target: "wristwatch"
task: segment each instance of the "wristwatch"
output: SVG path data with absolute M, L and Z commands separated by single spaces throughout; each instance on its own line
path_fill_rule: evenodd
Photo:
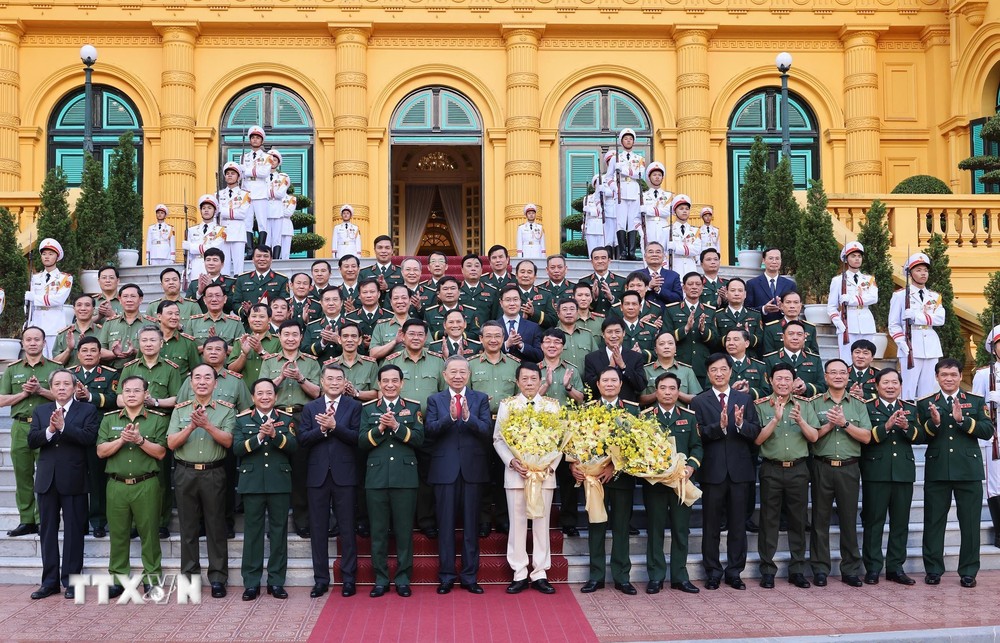
M 569 386 L 565 386 L 565 390 L 568 394 L 569 393 L 573 391 L 573 386 L 571 385 L 567 385 Z

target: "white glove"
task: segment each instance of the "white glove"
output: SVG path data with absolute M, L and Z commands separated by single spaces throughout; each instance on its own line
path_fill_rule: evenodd
M 33 302 L 34 296 L 33 298 L 33 293 L 30 291 L 28 291 L 24 293 L 24 301 L 27 302 Z
M 833 324 L 836 328 L 838 333 L 843 333 L 847 328 L 842 319 L 839 316 L 832 319 Z
M 897 348 L 897 352 L 899 357 L 903 358 L 907 357 L 909 353 L 909 349 L 904 338 L 896 341 Z
M 850 304 L 856 302 L 856 296 L 846 293 L 842 293 L 839 298 L 839 304 Z
M 912 321 L 916 319 L 917 310 L 912 308 L 910 309 L 905 309 L 902 316 L 904 320 L 910 320 Z
M 1000 404 L 1000 390 L 988 392 L 986 396 L 987 403 L 988 402 L 996 404 Z

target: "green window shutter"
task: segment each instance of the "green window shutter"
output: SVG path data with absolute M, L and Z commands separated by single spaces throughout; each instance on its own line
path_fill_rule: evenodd
M 259 125 L 263 124 L 263 90 L 258 90 L 246 97 L 231 111 L 227 127 L 233 127 L 246 128 L 253 125 Z
M 562 215 L 562 219 L 575 212 L 572 208 L 572 202 L 576 199 L 586 195 L 594 174 L 598 173 L 598 166 L 599 160 L 597 151 L 567 151 L 566 158 L 567 171 L 566 175 L 565 198 L 566 208 Z M 566 231 L 566 239 L 578 239 L 582 236 L 579 231 Z
M 599 130 L 599 117 L 600 113 L 599 104 L 600 94 L 594 94 L 593 96 L 583 101 L 576 106 L 575 110 L 571 113 L 566 125 L 566 130 Z
M 305 113 L 303 105 L 296 101 L 294 97 L 286 92 L 275 89 L 272 93 L 272 103 L 273 107 L 272 120 L 275 129 L 284 128 L 297 128 L 309 126 L 309 115 Z
M 104 93 L 104 126 L 114 128 L 134 128 L 138 127 L 138 120 L 129 107 L 125 103 L 108 93 Z
M 306 150 L 283 150 L 282 157 L 281 171 L 288 175 L 292 186 L 294 187 L 294 194 L 299 195 L 304 195 L 305 184 L 304 177 Z
M 978 119 L 970 124 L 971 156 L 979 156 L 984 154 L 984 141 L 981 136 L 982 129 L 986 119 Z M 973 194 L 982 194 L 986 193 L 986 186 L 979 180 L 983 174 L 983 170 L 972 170 L 972 190 Z
M 642 114 L 637 105 L 632 101 L 621 95 L 615 94 L 611 94 L 611 106 L 612 130 L 619 131 L 624 128 L 630 128 L 635 130 L 646 129 L 646 124 Z
M 79 98 L 65 106 L 57 120 L 56 129 L 84 129 L 84 123 L 85 101 L 82 94 Z
M 733 129 L 746 129 L 759 130 L 765 128 L 763 107 L 764 103 L 764 96 L 760 95 L 750 102 L 749 101 L 738 114 L 734 122 Z
M 395 129 L 430 129 L 432 125 L 431 121 L 432 107 L 431 102 L 433 93 L 429 90 L 412 99 L 405 107 L 401 114 L 396 118 Z
M 446 92 L 441 92 L 441 108 L 443 122 L 441 124 L 442 130 L 479 130 L 478 120 L 470 105 L 463 99 L 456 95 Z
M 56 165 L 62 169 L 66 176 L 69 187 L 79 187 L 82 181 L 82 176 L 84 161 L 83 150 L 56 150 Z
M 795 189 L 808 189 L 808 183 L 810 167 L 810 155 L 806 152 L 793 151 L 791 158 L 791 170 Z

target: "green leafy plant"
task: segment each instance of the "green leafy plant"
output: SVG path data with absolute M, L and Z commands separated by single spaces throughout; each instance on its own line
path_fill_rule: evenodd
M 878 290 L 878 302 L 870 308 L 879 332 L 886 332 L 888 325 L 888 318 L 891 295 L 895 289 L 893 279 L 893 267 L 890 254 L 890 233 L 884 203 L 876 199 L 872 204 L 859 228 L 858 240 L 865 248 L 861 271 L 874 277 Z
M 980 170 L 984 172 L 979 181 L 986 185 L 1000 184 L 1000 157 L 992 155 L 979 155 L 967 158 L 959 163 L 959 168 L 965 170 Z M 985 143 L 1000 143 L 1000 113 L 997 113 L 985 122 L 979 134 Z
M 903 180 L 893 188 L 892 194 L 951 194 L 952 192 L 945 182 L 935 177 L 928 175 L 914 175 Z
M 783 157 L 774 171 L 769 173 L 768 195 L 768 208 L 764 219 L 765 227 L 765 246 L 781 249 L 783 261 L 783 268 L 787 273 L 797 274 L 798 257 L 795 252 L 796 237 L 799 230 L 799 223 L 802 217 L 801 209 L 794 197 L 794 184 L 789 157 Z
M 315 223 L 315 216 L 311 214 L 297 211 L 291 215 L 291 219 L 292 225 L 294 229 L 299 229 L 312 227 Z
M 18 224 L 13 214 L 6 208 L 0 207 L 0 287 L 5 291 L 6 305 L 0 317 L 0 337 L 17 338 L 24 323 L 24 309 L 21 303 L 23 295 L 29 288 L 28 266 L 23 250 L 18 241 Z
M 85 241 L 78 244 L 80 267 L 84 270 L 96 270 L 106 265 L 117 263 L 117 252 L 118 246 L 115 226 L 108 224 L 112 217 L 103 183 L 103 170 L 101 164 L 89 153 L 84 153 L 84 166 L 81 184 L 81 192 L 74 211 L 77 238 Z
M 138 168 L 133 133 L 129 131 L 119 136 L 119 142 L 110 159 L 108 187 L 106 192 L 112 220 L 116 228 L 118 248 L 140 249 L 142 242 L 142 227 L 143 221 L 142 200 L 136 189 L 138 174 Z
M 562 224 L 564 229 L 576 231 L 581 231 L 583 223 L 584 217 L 583 213 L 574 213 L 564 218 Z
M 962 336 L 960 320 L 954 311 L 954 291 L 951 280 L 951 271 L 947 252 L 948 248 L 941 234 L 933 234 L 930 239 L 928 247 L 924 250 L 931 262 L 928 281 L 925 287 L 940 294 L 946 316 L 944 325 L 935 328 L 940 340 L 944 357 L 951 357 L 965 363 L 967 342 Z
M 757 136 L 751 148 L 749 162 L 745 170 L 739 197 L 739 222 L 736 234 L 736 243 L 739 248 L 751 250 L 763 250 L 765 246 L 765 221 L 768 205 L 767 147 L 762 138 Z
M 325 238 L 318 234 L 314 233 L 300 233 L 293 235 L 291 242 L 291 253 L 308 252 L 313 252 L 325 246 L 327 242 Z
M 991 331 L 995 324 L 1000 324 L 1000 271 L 990 273 L 988 281 L 984 289 L 984 293 L 986 300 L 986 305 L 978 317 L 981 326 L 987 334 Z M 976 348 L 976 363 L 978 367 L 990 363 L 990 354 L 986 350 L 982 342 Z
M 48 172 L 41 188 L 39 215 L 37 223 L 37 236 L 31 241 L 34 247 L 39 241 L 46 238 L 52 238 L 58 241 L 64 250 L 64 258 L 59 264 L 60 270 L 76 277 L 79 271 L 80 257 L 77 251 L 76 233 L 68 203 L 68 185 L 66 176 L 60 167 L 55 167 Z M 35 270 L 40 269 L 41 264 L 37 257 L 32 266 Z M 74 292 L 78 290 L 77 280 L 74 278 Z
M 839 248 L 833 232 L 832 220 L 827 207 L 827 200 L 821 180 L 812 180 L 807 197 L 807 207 L 801 218 L 799 231 L 796 237 L 795 254 L 799 258 L 795 284 L 807 303 L 821 303 L 829 291 L 830 283 L 839 270 Z
M 560 249 L 563 255 L 575 257 L 587 257 L 587 244 L 585 240 L 581 239 L 572 239 L 562 242 Z

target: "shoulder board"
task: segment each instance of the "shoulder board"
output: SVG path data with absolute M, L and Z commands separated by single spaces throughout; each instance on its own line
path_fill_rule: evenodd
M 216 399 L 215 402 L 224 406 L 231 409 L 235 408 L 233 404 L 227 401 L 220 399 Z
M 117 415 L 119 412 L 119 410 L 116 410 L 112 411 L 106 412 L 103 414 L 105 417 L 110 416 Z
M 750 361 L 751 364 L 757 364 L 761 366 L 766 366 L 763 361 L 751 357 L 749 361 Z
M 796 321 L 800 321 L 803 325 L 803 326 L 812 327 L 814 328 L 815 326 L 816 325 L 811 322 L 809 322 L 804 319 L 800 319 Z
M 591 313 L 591 317 L 597 319 L 604 319 L 605 315 L 600 313 L 592 312 Z
M 254 270 L 250 270 L 243 273 L 238 276 L 240 277 L 247 277 L 253 275 L 255 272 L 255 268 Z
M 402 352 L 403 351 L 397 351 L 385 357 L 385 361 L 391 360 L 394 359 L 399 356 Z
M 408 398 L 400 398 L 407 402 L 418 405 L 419 407 L 420 402 L 416 400 Z
M 11 365 L 19 364 L 24 361 L 23 360 L 22 358 L 11 363 Z
M 241 379 L 243 378 L 243 374 L 235 372 L 227 369 L 226 371 L 228 376 L 231 376 L 236 378 Z
M 277 277 L 282 277 L 286 279 L 287 279 L 287 276 L 277 271 L 271 270 L 272 273 Z
M 167 364 L 173 368 L 177 369 L 179 368 L 178 364 L 177 364 L 171 360 L 164 358 L 163 361 Z
M 618 302 L 614 304 L 612 306 L 613 309 L 620 309 L 620 302 Z
M 492 290 L 496 290 L 496 286 L 491 283 L 484 281 L 480 281 L 480 284 Z
M 300 351 L 299 355 L 308 359 L 314 360 L 318 359 L 314 356 Z
M 241 321 L 239 317 L 236 315 L 229 313 L 231 314 L 225 315 L 222 318 L 227 319 L 239 322 Z
M 136 358 L 124 364 L 124 367 L 128 367 L 135 364 L 139 363 L 139 358 Z
M 917 399 L 916 402 L 918 402 L 931 398 L 935 396 L 940 392 L 936 391 Z
M 710 304 L 705 303 L 703 304 L 702 304 L 704 308 L 710 309 L 714 311 L 715 311 L 719 310 L 714 306 Z
M 326 317 L 321 318 L 310 321 L 307 323 L 307 327 L 310 326 L 326 322 Z
M 653 328 L 655 328 L 655 324 L 649 322 L 641 321 L 640 319 L 640 327 L 647 326 Z
M 193 400 L 189 400 L 176 405 L 175 404 L 175 409 L 183 408 L 185 407 L 193 404 Z
M 675 359 L 675 363 L 681 366 L 683 366 L 689 368 L 694 368 L 689 364 L 681 362 L 680 361 Z
M 638 407 L 639 405 L 638 403 L 623 399 L 621 402 L 628 406 Z
M 166 413 L 162 411 L 151 409 L 147 409 L 147 412 L 153 415 L 161 417 L 167 417 Z
M 642 410 L 639 415 L 644 415 L 652 413 L 654 413 L 657 409 L 656 405 Z
M 252 413 L 254 409 L 251 408 L 237 414 L 236 417 L 243 417 L 248 415 Z
M 379 400 L 376 398 L 363 403 L 362 406 L 366 406 L 371 405 L 377 402 Z
M 201 319 L 207 317 L 207 313 L 202 313 L 204 314 L 193 315 L 191 316 L 191 320 L 196 320 Z
M 680 302 L 672 302 L 667 304 L 666 303 L 665 309 L 667 308 L 678 307 L 680 306 Z
M 280 415 L 285 415 L 283 416 L 293 417 L 293 415 L 292 414 L 280 409 L 273 409 Z
M 684 407 L 676 406 L 675 404 L 675 408 L 680 409 L 680 411 L 684 414 L 695 416 L 696 414 L 694 411 L 688 408 Z
M 981 396 L 970 391 L 960 391 L 961 394 L 964 394 L 965 397 L 970 398 L 975 398 L 981 400 L 985 399 Z
M 779 350 L 773 351 L 764 355 L 765 358 L 768 358 L 772 356 L 776 355 L 780 352 L 780 348 Z
M 73 326 L 72 324 L 67 326 L 66 326 L 58 331 L 58 333 L 62 333 L 69 330 Z
M 877 396 L 872 396 L 871 398 L 864 400 L 862 400 L 863 403 L 868 404 L 874 403 L 877 399 Z
M 509 402 L 514 399 L 518 396 L 509 396 L 501 401 L 501 403 Z
M 770 401 L 770 396 L 766 396 L 766 397 L 759 398 L 753 401 L 755 405 L 759 405 L 763 403 L 766 403 Z
M 554 403 L 559 406 L 559 402 L 557 399 L 546 396 L 542 396 L 542 399 L 546 401 Z
M 366 355 L 363 355 L 359 356 L 361 361 L 366 361 L 370 362 L 377 363 L 376 359 Z
M 384 318 L 376 321 L 376 325 L 384 324 L 388 323 L 392 321 L 392 318 Z
M 441 353 L 435 352 L 436 351 L 427 350 L 427 354 L 438 358 L 442 358 L 443 360 Z
M 906 406 L 916 407 L 916 404 L 913 402 L 906 400 L 902 400 L 903 405 Z
M 824 393 L 819 393 L 810 397 L 803 397 L 801 398 L 805 401 L 810 402 L 822 397 Z M 800 396 L 796 396 L 794 397 L 798 397 Z
M 195 340 L 194 336 L 183 332 L 180 332 L 180 336 L 181 336 L 188 339 L 193 341 Z
M 521 362 L 520 358 L 518 358 L 512 355 L 508 354 L 504 355 L 505 358 L 511 359 L 516 362 L 519 363 Z
M 803 348 L 802 352 L 807 355 L 813 356 L 816 357 L 821 357 L 818 353 L 814 353 Z
M 103 366 L 99 366 L 99 368 L 105 371 L 107 371 L 111 373 L 118 373 L 118 370 L 112 367 L 108 366 L 105 366 L 101 365 Z
M 777 320 L 773 320 L 765 323 L 764 325 L 765 327 L 770 326 L 775 324 L 779 324 L 781 320 L 779 319 Z

